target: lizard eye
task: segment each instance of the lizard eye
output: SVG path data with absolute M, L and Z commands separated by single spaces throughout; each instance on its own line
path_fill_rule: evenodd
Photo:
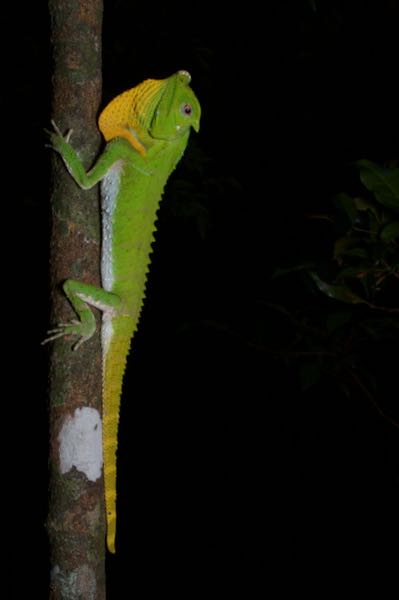
M 182 113 L 186 116 L 190 116 L 192 113 L 192 107 L 190 104 L 186 103 L 187 104 L 183 104 L 181 108 Z

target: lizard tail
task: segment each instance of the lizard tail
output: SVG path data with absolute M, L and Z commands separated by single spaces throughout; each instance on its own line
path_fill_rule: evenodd
M 123 376 L 125 368 L 127 355 L 129 351 L 130 341 L 132 335 L 129 319 L 123 318 L 122 322 L 117 318 L 103 324 L 103 385 L 103 450 L 105 503 L 107 530 L 107 547 L 111 553 L 115 553 L 116 519 L 116 494 L 117 440 L 120 402 Z

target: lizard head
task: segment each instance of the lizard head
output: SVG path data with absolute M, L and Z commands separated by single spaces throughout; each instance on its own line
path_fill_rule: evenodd
M 181 70 L 163 81 L 164 85 L 158 102 L 155 108 L 148 130 L 152 138 L 170 140 L 175 139 L 188 132 L 191 126 L 198 132 L 201 112 L 200 105 L 194 93 L 189 86 L 191 78 L 190 74 L 186 71 Z
M 187 71 L 179 71 L 170 77 L 160 80 L 148 79 L 113 99 L 105 108 L 99 116 L 99 127 L 107 142 L 117 136 L 127 138 L 134 148 L 144 155 L 146 151 L 145 146 L 147 138 L 155 140 L 174 140 L 187 133 L 192 126 L 198 132 L 200 117 L 200 105 L 189 85 L 191 77 Z

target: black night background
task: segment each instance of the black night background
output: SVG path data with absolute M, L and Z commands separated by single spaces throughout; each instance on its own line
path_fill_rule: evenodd
M 119 440 L 117 554 L 107 560 L 109 598 L 183 597 L 266 597 L 278 584 L 278 596 L 303 590 L 323 598 L 335 588 L 352 592 L 397 579 L 399 519 L 399 409 L 397 383 L 399 332 L 398 205 L 381 205 L 360 178 L 358 160 L 371 160 L 385 174 L 399 168 L 398 0 L 272 0 L 266 3 L 148 2 L 105 0 L 103 51 L 103 103 L 148 77 L 165 77 L 179 69 L 188 69 L 203 112 L 199 135 L 192 134 L 186 156 L 171 178 L 161 206 L 145 308 L 129 359 L 122 403 Z M 6 432 L 4 489 L 7 495 L 5 550 L 8 555 L 9 598 L 48 597 L 48 563 L 45 524 L 47 505 L 47 352 L 40 345 L 48 325 L 49 156 L 43 132 L 50 119 L 51 58 L 46 4 L 23 2 L 3 18 L 3 25 L 17 36 L 8 46 L 2 103 L 12 194 L 3 190 L 8 227 L 16 232 L 16 260 L 4 278 L 6 305 L 2 321 L 12 329 L 6 350 L 10 365 L 5 380 L 13 391 L 3 395 L 3 428 Z

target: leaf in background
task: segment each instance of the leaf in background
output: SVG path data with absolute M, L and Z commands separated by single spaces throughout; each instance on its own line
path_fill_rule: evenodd
M 367 275 L 370 270 L 370 266 L 366 264 L 367 265 L 359 265 L 355 267 L 346 267 L 342 269 L 338 272 L 336 276 L 336 280 L 343 283 L 345 279 L 361 279 Z
M 358 304 L 363 303 L 368 304 L 366 300 L 363 299 L 348 288 L 346 286 L 340 285 L 329 284 L 321 280 L 315 272 L 311 271 L 309 274 L 319 290 L 327 296 L 340 301 L 347 303 L 354 304 Z
M 277 267 L 273 272 L 270 279 L 276 279 L 292 273 L 311 269 L 316 267 L 316 264 L 313 262 L 307 262 L 299 264 L 295 264 L 285 267 Z
M 337 239 L 334 244 L 333 257 L 337 258 L 343 255 L 350 256 L 361 258 L 367 258 L 368 254 L 364 248 L 357 247 L 356 245 L 362 241 L 354 237 L 344 236 Z
M 381 232 L 380 236 L 383 241 L 386 242 L 390 242 L 394 240 L 399 237 L 399 221 L 394 221 L 390 223 L 389 223 L 385 226 Z
M 352 248 L 343 253 L 347 256 L 358 258 L 362 258 L 364 259 L 368 258 L 368 253 L 366 249 L 365 248 L 355 247 L 357 248 Z
M 372 212 L 377 220 L 379 220 L 380 216 L 378 211 L 374 203 L 361 197 L 354 197 L 353 200 L 356 207 L 357 211 L 368 211 Z
M 368 230 L 371 237 L 374 238 L 377 234 L 381 224 L 384 215 L 384 211 L 377 202 L 358 197 L 353 198 L 358 214 L 358 221 L 356 225 Z
M 345 236 L 338 238 L 334 243 L 333 258 L 337 258 L 343 254 L 345 254 L 348 249 L 353 247 L 355 241 L 351 238 L 347 236 Z
M 344 212 L 351 225 L 357 218 L 357 209 L 353 198 L 345 193 L 341 193 L 335 196 L 334 201 L 335 205 L 343 212 Z
M 399 168 L 389 169 L 384 168 L 366 159 L 357 161 L 357 167 L 359 168 L 361 180 L 365 187 L 374 193 L 377 201 L 381 204 L 387 207 L 399 210 Z

